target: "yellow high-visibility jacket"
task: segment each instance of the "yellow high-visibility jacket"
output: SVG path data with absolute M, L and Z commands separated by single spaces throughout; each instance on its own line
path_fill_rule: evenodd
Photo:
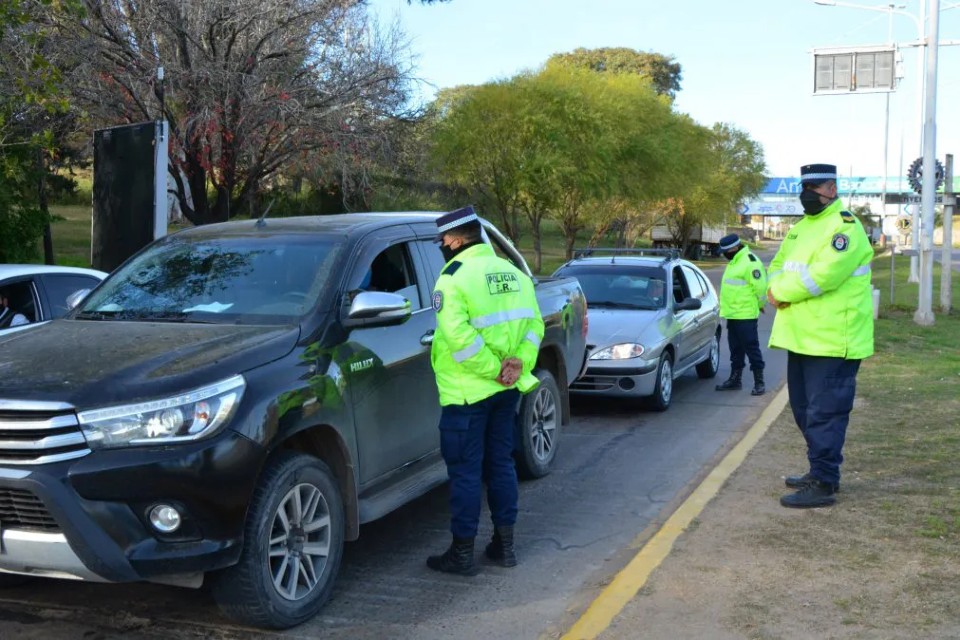
M 862 359 L 874 354 L 873 301 L 870 275 L 873 250 L 860 221 L 843 209 L 839 198 L 818 215 L 805 215 L 789 232 L 769 268 L 769 287 L 775 299 L 791 304 L 776 313 L 769 346 L 807 355 Z
M 721 281 L 720 300 L 720 317 L 728 319 L 757 319 L 766 301 L 767 279 L 765 270 L 761 261 L 744 246 L 733 258 L 726 267 Z
M 517 356 L 523 363 L 522 374 L 514 386 L 525 394 L 540 383 L 532 373 L 544 333 L 544 325 L 536 299 L 533 281 L 510 262 L 496 256 L 488 244 L 478 244 L 467 248 L 446 264 L 436 284 L 432 299 L 437 318 L 437 327 L 431 349 L 431 360 L 438 386 L 441 405 L 475 403 L 507 388 L 496 381 L 504 359 Z

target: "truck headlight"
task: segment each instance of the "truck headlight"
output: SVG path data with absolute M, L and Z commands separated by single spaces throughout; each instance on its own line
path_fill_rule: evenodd
M 97 409 L 78 413 L 78 419 L 88 444 L 92 449 L 141 445 L 164 444 L 197 440 L 215 434 L 234 414 L 245 389 L 245 380 L 241 374 L 226 380 L 176 396 L 140 403 Z
M 613 345 L 600 350 L 590 356 L 590 360 L 617 360 L 634 358 L 641 356 L 644 352 L 644 346 L 634 343 L 623 343 L 621 344 Z

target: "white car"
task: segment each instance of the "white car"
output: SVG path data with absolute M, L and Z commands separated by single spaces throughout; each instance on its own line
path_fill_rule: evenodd
M 0 306 L 0 336 L 63 316 L 69 309 L 67 298 L 80 290 L 93 290 L 108 274 L 98 270 L 74 267 L 27 264 L 2 264 L 0 268 L 0 299 L 8 300 L 9 308 Z M 22 324 L 24 318 L 28 323 Z

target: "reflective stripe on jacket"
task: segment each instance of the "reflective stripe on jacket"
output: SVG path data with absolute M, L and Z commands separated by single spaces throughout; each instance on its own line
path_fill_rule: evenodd
M 523 364 L 522 374 L 514 386 L 526 394 L 540 383 L 532 373 L 544 333 L 544 325 L 536 299 L 532 280 L 511 263 L 496 256 L 488 244 L 477 244 L 466 249 L 446 265 L 437 281 L 433 296 L 433 304 L 437 317 L 437 326 L 431 350 L 431 362 L 436 375 L 441 405 L 475 403 L 507 388 L 496 381 L 503 360 L 511 356 L 519 358 Z
M 873 309 L 870 267 L 874 253 L 860 220 L 843 210 L 839 198 L 818 215 L 806 215 L 791 229 L 770 266 L 769 275 L 770 289 L 775 299 L 791 305 L 776 312 L 769 346 L 807 355 L 860 359 L 873 355 Z
M 766 299 L 767 278 L 762 262 L 744 246 L 733 258 L 726 267 L 721 281 L 720 296 L 720 317 L 728 319 L 755 319 L 759 317 L 760 309 L 764 306 Z

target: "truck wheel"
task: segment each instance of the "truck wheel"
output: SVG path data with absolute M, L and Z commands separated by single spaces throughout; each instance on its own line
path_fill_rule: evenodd
M 282 452 L 267 464 L 251 502 L 244 534 L 244 545 L 238 564 L 217 573 L 213 587 L 213 595 L 221 610 L 229 617 L 243 624 L 265 628 L 282 629 L 300 624 L 315 615 L 330 596 L 342 557 L 344 536 L 344 511 L 341 496 L 329 468 L 320 460 L 302 453 Z
M 668 409 L 672 399 L 673 377 L 673 360 L 671 354 L 665 351 L 661 356 L 659 362 L 655 387 L 653 395 L 648 399 L 649 407 L 657 411 L 664 411 Z
M 707 359 L 696 365 L 696 371 L 699 378 L 703 379 L 707 379 L 715 377 L 719 369 L 720 357 L 720 333 L 715 334 L 715 338 L 711 345 L 710 353 Z
M 519 412 L 519 431 L 515 455 L 519 477 L 530 479 L 543 477 L 549 473 L 558 447 L 562 421 L 562 402 L 558 386 L 553 376 L 549 371 L 539 369 L 532 372 L 540 381 L 539 385 L 522 399 Z

